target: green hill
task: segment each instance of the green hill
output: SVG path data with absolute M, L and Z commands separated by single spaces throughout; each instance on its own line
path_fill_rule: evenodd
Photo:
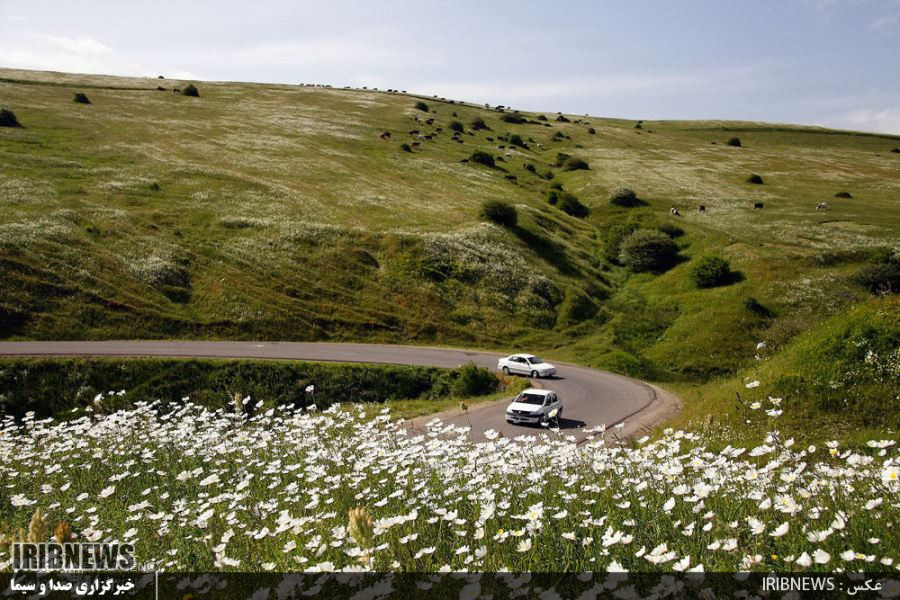
M 900 137 L 761 123 L 692 121 L 628 121 L 569 115 L 505 112 L 461 102 L 379 91 L 262 84 L 196 82 L 199 98 L 172 93 L 189 82 L 0 70 L 0 106 L 13 111 L 23 127 L 0 127 L 0 338 L 73 339 L 160 337 L 387 341 L 534 349 L 554 356 L 670 382 L 704 383 L 715 377 L 730 378 L 753 366 L 756 343 L 764 339 L 773 353 L 830 317 L 876 302 L 855 277 L 868 263 L 892 260 L 900 227 Z M 619 241 L 639 229 L 663 229 L 678 246 L 680 256 L 657 272 L 634 273 L 619 263 Z M 690 276 L 699 257 L 711 254 L 727 259 L 733 272 L 725 285 L 699 289 Z M 500 200 L 517 208 L 518 224 L 507 228 L 483 222 L 478 214 L 484 200 Z M 610 193 L 621 186 L 636 191 L 638 207 L 611 205 Z M 466 160 L 478 149 L 495 157 L 494 168 Z M 569 215 L 575 205 L 565 191 L 591 211 L 581 219 Z M 91 104 L 73 102 L 74 92 L 85 92 Z M 453 140 L 453 121 L 463 125 L 459 141 Z M 747 183 L 750 174 L 760 174 L 763 184 Z

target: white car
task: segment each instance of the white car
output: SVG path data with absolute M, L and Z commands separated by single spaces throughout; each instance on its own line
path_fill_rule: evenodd
M 547 377 L 555 375 L 557 371 L 555 366 L 545 362 L 536 356 L 528 354 L 515 354 L 498 360 L 498 367 L 506 376 L 512 373 L 532 376 L 532 378 Z
M 506 421 L 512 423 L 532 423 L 536 424 L 546 421 L 557 421 L 561 418 L 563 410 L 562 402 L 559 397 L 554 391 L 543 389 L 530 388 L 521 392 L 508 407 L 506 411 Z

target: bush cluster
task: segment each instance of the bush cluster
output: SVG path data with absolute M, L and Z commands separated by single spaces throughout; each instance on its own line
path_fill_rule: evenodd
M 589 211 L 588 207 L 581 203 L 577 197 L 570 193 L 565 191 L 558 192 L 558 207 L 571 216 L 578 218 L 583 218 L 589 215 Z
M 527 119 L 523 116 L 517 113 L 504 113 L 501 117 L 501 121 L 514 124 L 519 124 L 526 123 Z
M 479 164 L 490 167 L 495 167 L 495 162 L 494 157 L 490 154 L 481 150 L 477 150 L 472 153 L 470 157 L 470 161 Z
M 638 229 L 624 238 L 620 246 L 619 261 L 634 272 L 640 272 L 653 271 L 657 272 L 665 270 L 675 263 L 678 253 L 678 247 L 671 238 L 658 230 L 648 229 Z
M 188 84 L 182 91 L 183 95 L 191 97 L 199 97 L 199 92 L 197 88 L 192 84 Z
M 521 135 L 517 134 L 511 134 L 508 139 L 508 143 L 514 146 L 525 148 L 529 148 L 528 147 Z
M 414 106 L 416 109 L 425 112 L 429 112 L 429 108 L 427 104 L 425 102 L 421 101 L 417 101 Z
M 86 104 L 91 104 L 91 102 L 85 93 L 81 92 L 75 92 L 74 95 L 73 102 L 77 103 Z
M 640 201 L 637 197 L 635 192 L 628 188 L 621 187 L 613 190 L 609 198 L 610 203 L 617 206 L 628 207 L 634 207 L 639 205 Z
M 499 200 L 487 200 L 482 205 L 480 215 L 483 219 L 490 221 L 502 226 L 511 228 L 516 226 L 517 222 L 517 212 L 514 206 Z
M 900 254 L 884 252 L 881 256 L 876 256 L 871 262 L 860 269 L 856 276 L 857 282 L 873 294 L 895 294 L 900 292 Z
M 759 175 L 754 173 L 750 175 L 746 181 L 747 183 L 754 184 L 762 184 L 764 183 L 763 178 Z
M 588 163 L 584 160 L 580 158 L 576 157 L 568 157 L 562 165 L 562 169 L 565 171 L 583 170 L 587 170 L 590 168 Z
M 737 147 L 741 147 L 742 145 L 740 138 L 736 137 L 731 137 L 726 143 L 730 146 Z
M 706 256 L 699 259 L 690 271 L 690 276 L 693 282 L 700 288 L 709 288 L 724 285 L 730 282 L 732 278 L 732 274 L 729 263 L 725 259 L 715 256 Z
M 0 109 L 0 126 L 5 127 L 22 127 L 16 116 L 12 111 L 5 108 Z
M 476 131 L 481 130 L 485 130 L 489 129 L 489 128 L 483 118 L 479 117 L 475 117 L 472 121 L 470 125 L 472 130 Z
M 450 130 L 460 133 L 464 133 L 464 125 L 459 121 L 455 120 L 450 122 L 448 126 Z

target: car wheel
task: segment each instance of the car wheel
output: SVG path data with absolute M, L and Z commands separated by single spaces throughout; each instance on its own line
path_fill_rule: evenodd
M 507 366 L 503 366 L 505 367 L 502 367 L 502 371 L 505 376 L 508 376 L 510 372 L 509 368 Z
M 536 370 L 532 370 L 531 373 L 531 378 L 536 379 L 540 378 L 539 377 L 539 375 L 537 371 Z

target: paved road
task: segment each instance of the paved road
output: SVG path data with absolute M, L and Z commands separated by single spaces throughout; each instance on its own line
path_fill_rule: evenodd
M 378 363 L 446 367 L 456 367 L 471 361 L 482 367 L 496 369 L 498 354 L 455 349 L 369 344 L 211 341 L 65 341 L 61 342 L 0 342 L 0 356 L 59 356 L 64 355 L 99 356 L 212 357 L 260 359 L 298 359 L 315 361 Z M 564 417 L 560 425 L 562 429 L 580 439 L 584 438 L 581 428 L 605 423 L 609 427 L 626 420 L 636 423 L 643 418 L 645 426 L 660 420 L 659 405 L 668 395 L 663 391 L 636 380 L 607 372 L 558 362 L 558 376 L 551 379 L 541 379 L 535 384 L 558 392 L 564 403 Z M 485 429 L 501 430 L 507 436 L 537 433 L 535 426 L 513 425 L 505 422 L 506 401 L 473 407 L 465 414 L 448 413 L 444 417 L 446 421 L 462 425 L 472 424 L 474 438 L 480 439 Z M 416 428 L 425 421 L 420 419 L 412 423 Z

